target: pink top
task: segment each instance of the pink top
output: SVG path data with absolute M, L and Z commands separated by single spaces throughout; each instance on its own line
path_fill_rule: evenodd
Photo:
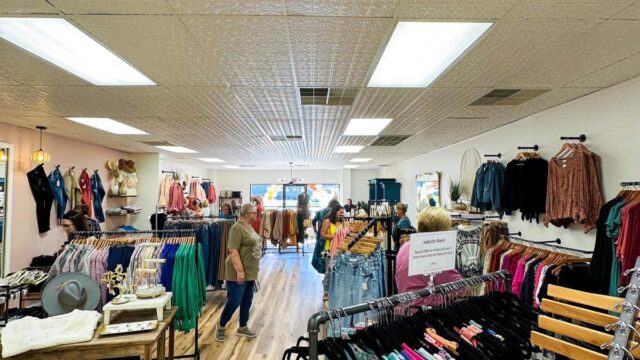
M 423 357 L 421 356 L 412 349 L 407 345 L 404 342 L 401 346 L 402 348 L 405 352 L 410 358 L 410 360 L 423 360 Z
M 526 261 L 527 263 L 528 259 L 523 258 L 518 261 L 517 268 L 513 277 L 512 285 L 512 289 L 511 289 L 513 293 L 519 296 L 521 291 L 521 289 L 524 279 L 525 272 L 524 272 Z
M 333 257 L 337 252 L 341 242 L 347 237 L 349 233 L 349 229 L 337 229 L 331 242 L 331 246 L 330 251 L 331 255 L 330 268 L 334 267 L 333 266 Z
M 409 268 L 410 242 L 407 242 L 402 245 L 396 257 L 396 271 L 395 278 L 399 294 L 400 293 L 425 289 L 429 284 L 429 276 L 424 275 L 408 276 Z M 435 276 L 434 284 L 436 285 L 443 284 L 459 280 L 463 278 L 456 270 L 447 270 Z

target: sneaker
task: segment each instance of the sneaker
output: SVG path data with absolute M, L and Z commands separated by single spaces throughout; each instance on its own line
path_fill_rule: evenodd
M 236 333 L 237 336 L 239 336 L 251 338 L 255 338 L 257 335 L 257 333 L 251 330 L 247 327 L 239 327 Z
M 220 325 L 218 325 L 216 326 L 215 335 L 215 340 L 219 342 L 224 342 L 225 340 L 225 328 L 220 327 Z

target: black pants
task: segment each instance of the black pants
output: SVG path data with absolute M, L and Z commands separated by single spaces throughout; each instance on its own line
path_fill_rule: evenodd
M 31 191 L 36 203 L 36 211 L 39 233 L 43 233 L 50 230 L 50 214 L 53 202 L 53 195 L 49 185 L 48 179 L 44 170 L 43 165 L 38 165 L 37 167 L 27 173 L 27 175 Z

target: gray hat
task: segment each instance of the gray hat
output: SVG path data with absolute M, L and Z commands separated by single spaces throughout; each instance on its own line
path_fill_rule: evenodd
M 59 315 L 68 313 L 75 309 L 86 310 L 95 310 L 100 300 L 100 288 L 96 281 L 85 274 L 77 272 L 71 273 L 64 273 L 50 280 L 45 287 L 42 293 L 42 302 L 44 310 L 51 316 Z

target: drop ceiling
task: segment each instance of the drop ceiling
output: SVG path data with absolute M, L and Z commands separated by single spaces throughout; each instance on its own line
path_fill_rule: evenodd
M 0 0 L 0 16 L 62 16 L 107 46 L 157 83 L 157 87 L 96 87 L 7 43 L 0 39 L 0 121 L 27 127 L 46 124 L 49 132 L 92 142 L 128 152 L 154 152 L 158 150 L 142 142 L 164 141 L 200 152 L 179 158 L 217 157 L 233 165 L 288 166 L 289 161 L 315 168 L 340 168 L 352 158 L 374 158 L 362 168 L 396 162 L 454 143 L 640 75 L 640 1 L 632 0 L 260 0 L 88 0 Z M 401 20 L 450 21 L 489 21 L 495 23 L 482 40 L 426 89 L 386 89 L 366 88 L 367 80 L 396 22 Z M 388 117 L 395 119 L 380 135 L 391 136 L 414 135 L 397 146 L 369 146 L 357 154 L 334 154 L 336 145 L 370 145 L 376 137 L 343 137 L 349 118 Z M 303 86 L 358 89 L 353 105 L 301 105 L 300 90 Z M 144 136 L 116 136 L 64 120 L 68 117 L 110 117 L 150 133 Z M 550 90 L 520 105 L 468 105 L 495 89 L 532 89 Z M 272 141 L 290 135 L 302 135 L 302 141 Z M 220 165 L 200 163 L 212 168 Z

